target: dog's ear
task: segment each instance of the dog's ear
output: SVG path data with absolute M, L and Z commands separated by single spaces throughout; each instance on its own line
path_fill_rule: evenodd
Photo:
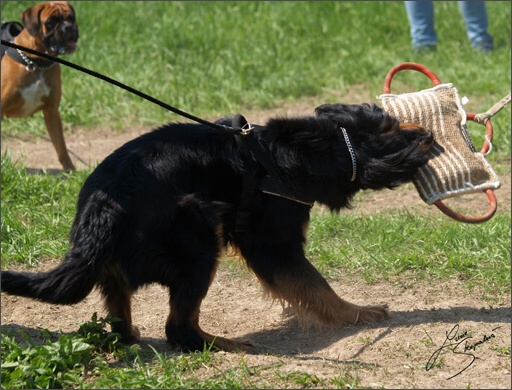
M 404 122 L 406 123 L 400 123 L 399 125 L 400 129 L 404 131 L 411 130 L 421 130 L 426 131 L 425 127 L 423 125 L 414 123 Z
M 434 142 L 433 132 L 427 129 L 420 124 L 410 123 L 401 123 L 399 126 L 404 137 L 412 142 L 419 143 L 422 145 L 421 149 L 425 155 L 430 149 Z M 439 144 L 437 148 L 443 149 Z M 417 135 L 422 133 L 422 136 Z
M 316 116 L 320 116 L 324 114 L 338 113 L 342 111 L 343 109 L 343 105 L 339 104 L 324 104 L 315 108 L 315 112 Z
M 27 31 L 32 36 L 37 36 L 40 29 L 40 14 L 45 4 L 39 4 L 29 8 L 22 12 L 21 17 L 22 23 Z
M 76 19 L 76 13 L 74 7 L 70 4 L 66 2 L 66 3 L 69 7 L 72 12 L 73 15 Z

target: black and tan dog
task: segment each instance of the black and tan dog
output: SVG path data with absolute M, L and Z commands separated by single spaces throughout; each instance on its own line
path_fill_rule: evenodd
M 58 63 L 11 48 L 7 48 L 1 62 L 1 117 L 10 117 L 17 118 L 28 117 L 42 110 L 48 133 L 64 170 L 74 170 L 74 165 L 68 153 L 64 138 L 62 121 L 59 111 L 59 107 L 61 96 L 61 69 Z M 73 7 L 65 1 L 55 1 L 35 5 L 25 10 L 21 15 L 24 28 L 15 36 L 12 42 L 18 45 L 32 49 L 54 56 L 62 54 L 70 54 L 75 51 L 79 34 Z M 16 26 L 11 24 L 11 28 Z
M 303 249 L 312 201 L 326 205 L 333 211 L 349 206 L 352 197 L 358 190 L 391 188 L 411 180 L 418 167 L 426 163 L 425 155 L 433 142 L 431 133 L 420 126 L 401 124 L 375 105 L 321 105 L 312 117 L 270 119 L 264 127 L 256 126 L 250 135 L 235 135 L 203 125 L 189 124 L 169 124 L 129 142 L 108 156 L 87 179 L 79 195 L 76 217 L 70 235 L 70 248 L 61 264 L 49 272 L 35 273 L 1 272 L 1 287 L 4 292 L 60 304 L 72 304 L 83 300 L 96 285 L 103 295 L 109 315 L 122 319 L 111 326 L 128 342 L 138 340 L 139 332 L 132 324 L 130 304 L 132 293 L 143 285 L 156 282 L 169 288 L 170 312 L 166 324 L 167 341 L 172 345 L 191 350 L 202 349 L 206 341 L 223 350 L 250 349 L 250 344 L 213 336 L 201 330 L 198 323 L 201 303 L 215 274 L 218 260 L 227 244 L 236 248 L 271 296 L 290 303 L 300 318 L 314 321 L 318 325 L 334 327 L 372 322 L 389 317 L 386 308 L 381 306 L 358 306 L 339 298 L 320 274 L 306 258 Z M 219 121 L 225 125 L 242 125 L 243 117 L 239 117 Z

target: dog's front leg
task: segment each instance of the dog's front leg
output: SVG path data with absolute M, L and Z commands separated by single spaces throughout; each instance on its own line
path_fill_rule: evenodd
M 268 250 L 263 250 L 263 244 L 256 246 L 260 249 L 255 253 L 248 253 L 244 254 L 249 265 L 254 271 L 265 289 L 273 298 L 287 301 L 293 306 L 300 320 L 305 321 L 310 321 L 321 327 L 340 327 L 377 321 L 390 317 L 388 312 L 384 306 L 361 306 L 353 304 L 342 299 L 334 292 L 327 282 L 310 262 L 304 257 L 302 245 L 298 244 L 273 248 L 269 245 Z
M 70 171 L 76 169 L 68 153 L 64 137 L 62 120 L 57 106 L 52 106 L 52 107 L 43 109 L 44 120 L 52 143 L 57 153 L 59 161 L 65 171 Z

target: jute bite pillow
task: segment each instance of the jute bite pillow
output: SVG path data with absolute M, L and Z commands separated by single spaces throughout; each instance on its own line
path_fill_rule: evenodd
M 482 154 L 476 151 L 466 126 L 466 113 L 463 108 L 456 88 L 450 82 L 417 92 L 400 94 L 384 94 L 379 97 L 383 109 L 393 115 L 401 122 L 417 123 L 432 131 L 434 136 L 434 145 L 430 150 L 431 157 L 428 163 L 419 169 L 413 181 L 420 196 L 429 206 L 438 200 L 489 189 L 498 189 L 501 184 L 495 172 Z

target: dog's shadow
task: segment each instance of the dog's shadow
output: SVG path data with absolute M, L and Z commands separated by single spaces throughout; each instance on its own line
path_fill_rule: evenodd
M 368 342 L 361 343 L 361 348 L 352 356 L 351 361 L 355 361 L 365 350 L 380 341 L 384 341 L 398 329 L 417 325 L 440 324 L 445 327 L 443 334 L 450 331 L 455 324 L 463 321 L 482 323 L 482 332 L 492 332 L 485 324 L 510 323 L 511 319 L 510 307 L 486 309 L 476 309 L 472 307 L 460 306 L 433 310 L 394 311 L 388 320 L 370 324 L 351 326 L 340 329 L 325 329 L 319 330 L 314 327 L 307 328 L 300 325 L 295 315 L 285 312 L 286 317 L 279 328 L 266 329 L 241 335 L 234 339 L 238 341 L 249 341 L 255 345 L 255 350 L 247 353 L 256 355 L 265 354 L 294 357 L 312 354 L 327 348 L 346 338 L 360 334 L 361 339 L 366 339 L 367 330 L 379 330 L 378 335 Z M 140 344 L 142 350 L 149 350 L 153 349 L 160 353 L 181 354 L 181 351 L 171 349 L 166 342 L 165 338 L 149 338 L 143 337 Z
M 361 348 L 351 357 L 351 361 L 355 361 L 368 348 L 380 341 L 384 340 L 398 328 L 436 323 L 445 325 L 445 331 L 450 332 L 454 325 L 462 321 L 469 321 L 482 323 L 482 333 L 491 332 L 486 323 L 493 324 L 500 323 L 509 324 L 511 320 L 511 312 L 509 307 L 486 309 L 476 309 L 472 307 L 461 306 L 451 308 L 432 310 L 399 311 L 391 312 L 391 317 L 387 320 L 371 324 L 346 327 L 342 329 L 324 330 L 313 328 L 308 329 L 300 326 L 295 316 L 289 316 L 278 329 L 267 329 L 242 335 L 235 339 L 251 341 L 257 348 L 249 354 L 269 354 L 283 356 L 295 357 L 305 354 L 311 354 L 327 348 L 341 340 L 359 334 L 365 339 L 365 331 L 380 329 L 378 335 L 371 340 L 361 343 Z M 138 358 L 148 362 L 154 359 L 154 351 L 170 355 L 181 355 L 181 351 L 170 348 L 164 338 L 143 337 L 139 344 L 143 353 Z M 23 340 L 22 334 L 28 335 L 35 345 L 42 344 L 48 339 L 49 333 L 38 328 L 33 328 L 14 324 L 2 325 L 2 335 L 13 334 L 19 343 Z M 70 335 L 74 332 L 55 332 L 50 332 L 52 339 L 56 339 L 62 335 Z
M 364 350 L 379 341 L 384 340 L 397 329 L 405 327 L 435 323 L 446 324 L 446 332 L 450 331 L 454 325 L 460 322 L 472 321 L 482 323 L 482 332 L 491 332 L 484 323 L 510 323 L 512 317 L 510 307 L 486 309 L 476 309 L 472 307 L 460 306 L 456 307 L 431 310 L 397 311 L 391 312 L 391 317 L 387 320 L 370 324 L 351 326 L 340 329 L 319 330 L 313 327 L 308 329 L 300 326 L 295 317 L 290 318 L 285 321 L 280 329 L 267 329 L 243 335 L 240 339 L 248 339 L 268 353 L 283 355 L 311 354 L 326 348 L 345 338 L 359 334 L 365 339 L 365 330 L 382 330 L 371 342 L 362 343 L 360 351 L 354 355 L 354 358 L 361 354 Z

